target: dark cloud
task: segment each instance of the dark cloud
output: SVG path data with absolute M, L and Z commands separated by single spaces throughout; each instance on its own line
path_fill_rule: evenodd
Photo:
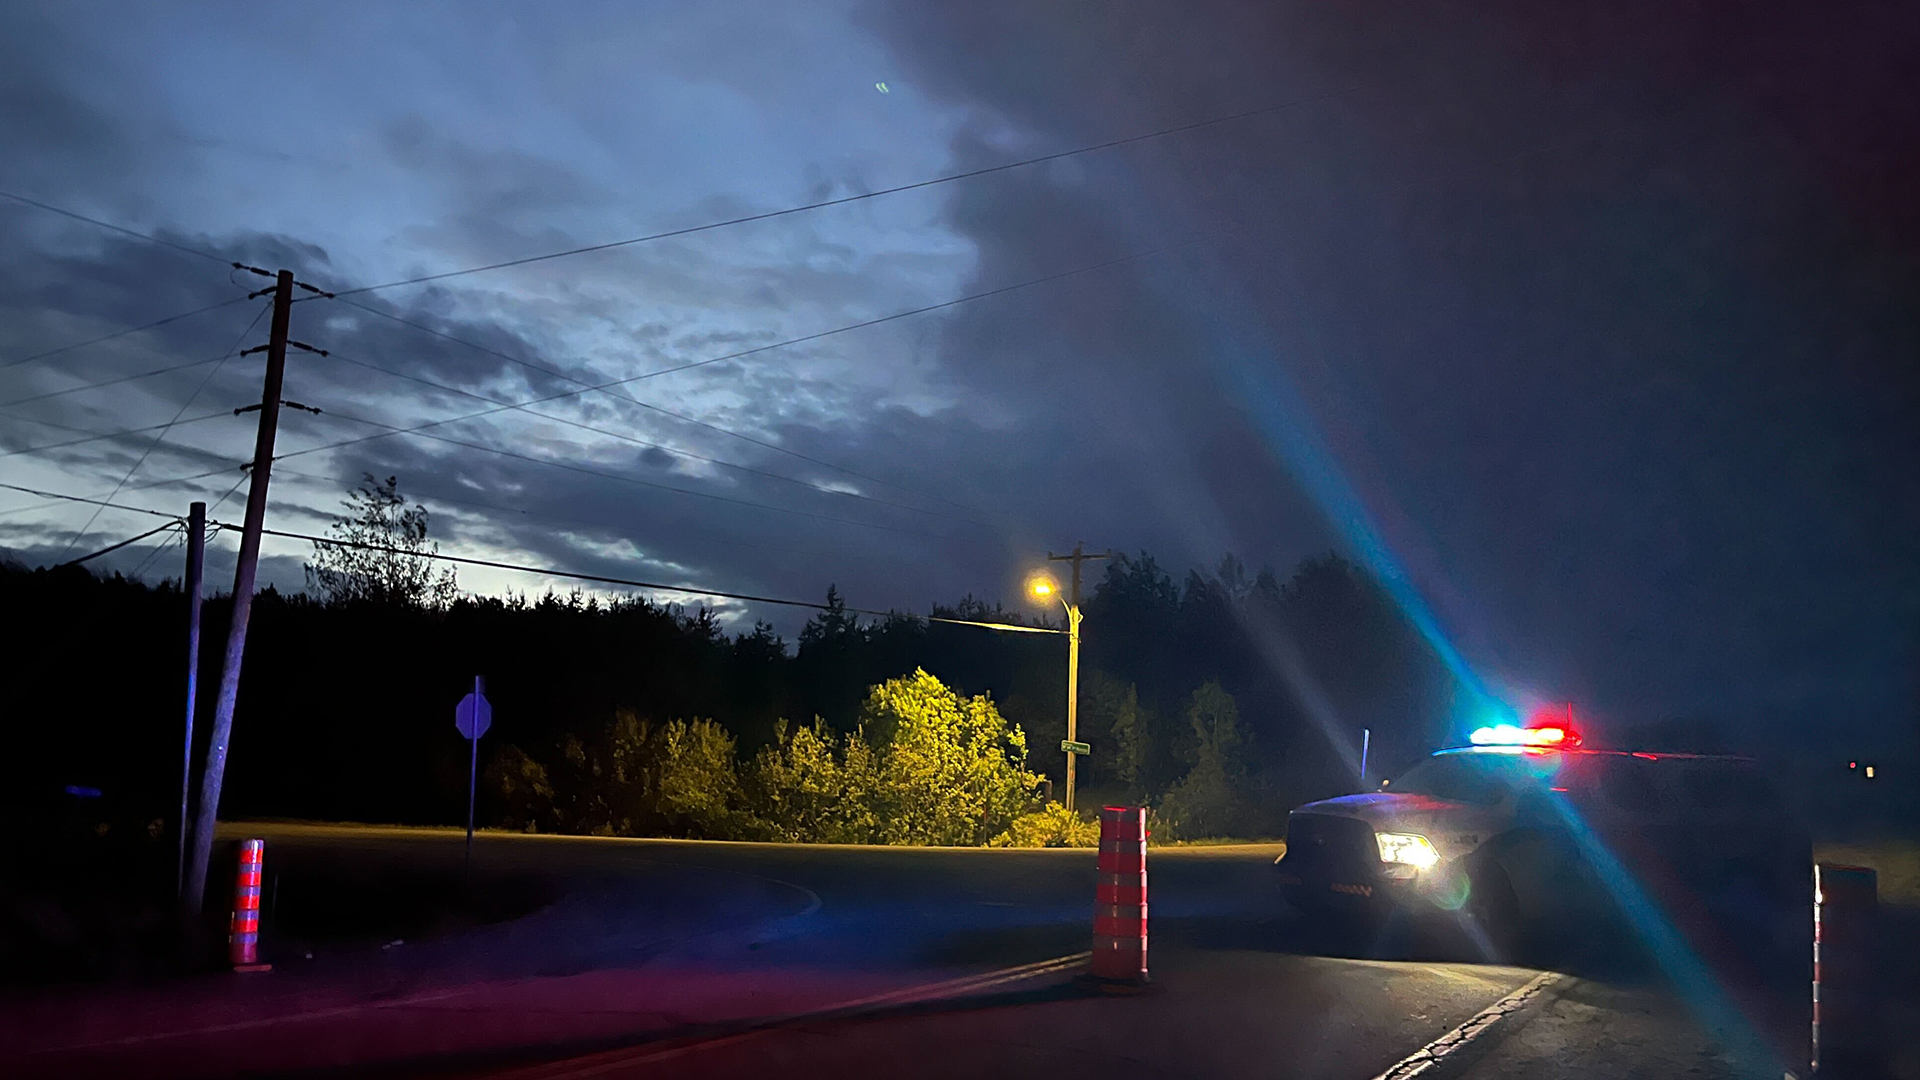
M 1238 376 L 1298 388 L 1340 467 L 1472 658 L 1493 677 L 1630 715 L 1692 710 L 1813 724 L 1839 711 L 1866 719 L 1914 710 L 1915 593 L 1916 413 L 1913 384 L 1915 249 L 1910 202 L 1884 220 L 1892 183 L 1920 181 L 1916 111 L 1897 89 L 1898 56 L 1916 42 L 1916 22 L 1876 8 L 1851 21 L 1772 8 L 1732 30 L 1706 8 L 1425 8 L 1405 19 L 1321 7 L 1008 5 L 872 6 L 869 19 L 906 57 L 917 86 L 977 112 L 979 131 L 1011 131 L 1018 149 L 1046 150 L 1351 87 L 1332 100 L 1087 159 L 1069 176 L 1036 169 L 956 191 L 949 216 L 980 248 L 980 286 L 1197 235 L 1228 235 L 1073 287 L 1009 302 L 1021 332 L 985 304 L 954 317 L 939 345 L 951 373 L 1031 424 L 1047 411 L 1082 456 L 1102 447 L 1165 517 L 1187 506 L 1190 538 L 1282 560 L 1302 487 L 1328 482 L 1260 424 Z M 1091 514 L 1127 501 L 1128 486 L 1090 474 Z M 954 147 L 961 162 L 1006 157 L 974 136 Z M 1153 525 L 1114 519 L 1107 528 L 1139 536 Z

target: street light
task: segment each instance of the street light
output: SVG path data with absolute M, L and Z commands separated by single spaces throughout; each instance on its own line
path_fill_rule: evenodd
M 1077 741 L 1077 685 L 1081 618 L 1080 601 L 1081 565 L 1086 560 L 1111 558 L 1111 552 L 1089 554 L 1083 552 L 1081 545 L 1077 544 L 1070 555 L 1048 555 L 1049 561 L 1065 561 L 1071 564 L 1071 587 L 1067 595 L 1062 596 L 1058 583 L 1049 575 L 1043 572 L 1034 573 L 1027 581 L 1028 592 L 1036 600 L 1044 604 L 1049 598 L 1058 598 L 1067 614 L 1069 645 L 1067 700 L 1067 737 L 1061 746 L 1066 758 L 1064 806 L 1071 812 L 1075 803 L 1076 757 L 1088 752 L 1088 746 Z

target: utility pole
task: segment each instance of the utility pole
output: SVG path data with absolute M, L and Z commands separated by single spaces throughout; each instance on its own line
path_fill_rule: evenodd
M 178 848 L 176 883 L 177 899 L 185 896 L 188 835 L 190 831 L 188 821 L 192 769 L 193 735 L 196 708 L 201 629 L 202 591 L 206 505 L 203 501 L 191 502 L 188 524 L 184 588 L 188 603 L 188 617 L 185 720 L 183 736 Z
M 194 858 L 187 886 L 187 905 L 195 914 L 201 909 L 213 846 L 215 828 L 253 596 L 283 382 L 294 278 L 291 271 L 282 269 L 277 273 L 266 368 L 249 490 L 232 596 L 233 608 L 194 829 Z
M 1066 602 L 1069 636 L 1069 664 L 1067 694 L 1067 739 L 1069 743 L 1077 742 L 1077 689 L 1079 658 L 1081 613 L 1080 600 L 1082 565 L 1085 561 L 1111 559 L 1112 552 L 1084 553 L 1082 544 L 1077 542 L 1072 553 L 1065 555 L 1048 554 L 1049 561 L 1065 561 L 1071 564 L 1069 597 Z M 1065 809 L 1074 810 L 1076 781 L 1076 752 L 1072 749 L 1066 749 Z

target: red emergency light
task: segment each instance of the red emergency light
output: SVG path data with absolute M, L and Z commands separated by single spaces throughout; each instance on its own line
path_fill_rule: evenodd
M 1488 746 L 1509 746 L 1536 749 L 1567 749 L 1579 746 L 1583 740 L 1571 723 L 1571 706 L 1538 710 L 1524 727 L 1510 724 L 1499 724 L 1482 727 L 1473 731 L 1468 739 L 1475 745 Z

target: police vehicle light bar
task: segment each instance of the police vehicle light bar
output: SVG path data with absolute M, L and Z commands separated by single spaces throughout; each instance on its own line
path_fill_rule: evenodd
M 1470 733 L 1469 740 L 1472 744 L 1482 746 L 1508 746 L 1546 748 L 1559 748 L 1577 746 L 1580 742 L 1580 736 L 1570 728 L 1559 724 L 1523 727 L 1510 724 L 1497 724 L 1479 728 Z

